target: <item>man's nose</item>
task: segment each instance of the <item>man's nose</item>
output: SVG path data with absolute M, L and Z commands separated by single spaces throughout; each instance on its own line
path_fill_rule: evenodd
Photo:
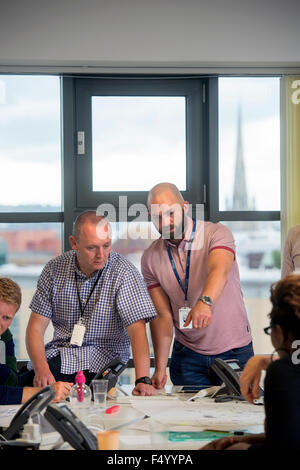
M 104 253 L 103 247 L 98 247 L 96 252 L 96 256 L 101 258 L 103 257 L 103 253 Z

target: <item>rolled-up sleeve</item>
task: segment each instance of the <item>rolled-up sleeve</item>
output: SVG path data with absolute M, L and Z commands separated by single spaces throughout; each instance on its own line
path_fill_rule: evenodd
M 160 286 L 160 284 L 155 276 L 155 275 L 151 269 L 150 257 L 150 253 L 146 251 L 143 255 L 141 261 L 141 271 L 145 282 L 149 291 L 152 288 Z
M 223 249 L 232 252 L 235 257 L 235 244 L 233 236 L 231 231 L 227 227 L 220 223 L 214 225 L 214 230 L 210 234 L 210 236 L 208 248 L 210 252 L 216 249 Z
M 51 272 L 50 263 L 48 263 L 44 268 L 38 280 L 37 288 L 30 304 L 29 308 L 34 312 L 43 316 L 50 318 L 52 317 L 52 299 L 53 281 L 53 277 Z
M 126 327 L 138 321 L 143 320 L 147 322 L 151 321 L 157 317 L 157 314 L 142 277 L 138 271 L 133 268 L 123 279 L 116 298 L 117 305 L 117 309 L 123 324 Z

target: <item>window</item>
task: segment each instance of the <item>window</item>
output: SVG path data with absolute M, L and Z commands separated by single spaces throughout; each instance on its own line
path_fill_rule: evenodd
M 118 209 L 119 205 L 119 196 L 127 196 L 129 205 L 140 203 L 145 204 L 149 188 L 162 181 L 174 181 L 182 190 L 185 198 L 192 203 L 203 202 L 203 190 L 206 174 L 200 171 L 205 145 L 203 95 L 204 80 L 148 79 L 137 78 L 127 79 L 77 79 L 74 82 L 76 101 L 75 111 L 76 115 L 76 129 L 78 140 L 81 144 L 75 149 L 76 173 L 76 207 L 97 207 L 102 203 L 109 203 Z
M 30 313 L 29 306 L 39 276 L 43 267 L 48 260 L 62 252 L 62 240 L 61 236 L 63 216 L 62 212 L 61 179 L 60 80 L 56 76 L 0 75 L 1 96 L 0 105 L 0 126 L 1 140 L 0 155 L 2 175 L 0 191 L 0 275 L 10 277 L 21 286 L 23 298 L 21 307 L 14 320 L 11 327 L 15 340 L 17 358 L 27 358 L 25 344 L 25 332 Z M 49 327 L 46 333 L 46 342 L 51 336 L 53 328 Z
M 280 211 L 280 129 L 279 94 L 279 78 L 255 78 L 233 77 L 233 78 L 219 78 L 219 203 L 220 211 Z
M 1 182 L 0 195 L 0 212 L 53 212 L 61 210 L 61 166 L 60 143 L 60 85 L 58 77 L 1 75 L 0 80 L 2 85 L 3 95 L 0 105 L 0 119 L 1 139 L 0 156 L 2 173 L 3 177 Z
M 255 352 L 264 352 L 266 345 L 259 336 L 258 319 L 266 318 L 269 308 L 269 284 L 280 277 L 280 204 L 279 77 L 156 77 L 148 76 L 76 77 L 0 75 L 0 126 L 2 141 L 0 150 L 1 166 L 4 176 L 0 192 L 0 275 L 9 275 L 21 284 L 24 295 L 24 306 L 17 316 L 24 324 L 16 323 L 16 335 L 25 334 L 24 321 L 37 278 L 44 264 L 58 253 L 70 249 L 68 240 L 75 217 L 85 209 L 95 209 L 101 204 L 111 204 L 116 210 L 116 217 L 113 221 L 113 248 L 126 256 L 140 269 L 140 259 L 144 249 L 158 236 L 148 220 L 134 220 L 140 214 L 128 211 L 132 204 L 146 204 L 148 189 L 160 181 L 174 182 L 195 211 L 196 204 L 204 204 L 204 219 L 228 224 L 235 236 L 243 290 L 254 337 Z M 129 231 L 133 231 L 135 236 L 123 237 Z M 120 196 L 126 199 L 124 205 L 120 204 Z M 26 353 L 18 348 L 20 356 Z
M 272 344 L 263 332 L 263 327 L 269 323 L 268 314 L 270 310 L 270 285 L 281 278 L 280 199 L 280 113 L 279 108 L 280 100 L 279 77 L 262 78 L 256 77 L 219 77 L 218 104 L 218 115 L 219 146 L 217 170 L 214 176 L 218 181 L 219 195 L 215 204 L 214 219 L 219 220 L 230 228 L 234 235 L 242 289 L 252 331 L 254 350 L 255 354 L 272 352 Z
M 92 127 L 93 191 L 142 191 L 149 190 L 158 182 L 172 180 L 181 190 L 186 191 L 186 129 L 185 114 L 186 106 L 185 97 L 134 97 L 122 96 L 104 97 L 94 96 L 92 100 Z

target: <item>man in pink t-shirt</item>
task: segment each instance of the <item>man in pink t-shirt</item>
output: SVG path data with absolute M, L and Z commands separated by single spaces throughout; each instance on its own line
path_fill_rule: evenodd
M 195 221 L 187 216 L 188 204 L 183 198 L 177 187 L 169 183 L 162 183 L 153 187 L 149 194 L 148 205 L 152 220 L 162 237 L 155 241 L 144 253 L 142 259 L 142 272 L 158 316 L 150 325 L 155 356 L 156 367 L 152 382 L 155 387 L 162 388 L 166 382 L 166 370 L 170 349 L 175 328 L 175 338 L 170 365 L 170 377 L 174 385 L 208 385 L 221 383 L 209 368 L 214 358 L 230 359 L 237 358 L 243 366 L 253 354 L 250 328 L 243 300 L 237 263 L 235 257 L 235 247 L 232 234 L 228 228 L 219 223 Z

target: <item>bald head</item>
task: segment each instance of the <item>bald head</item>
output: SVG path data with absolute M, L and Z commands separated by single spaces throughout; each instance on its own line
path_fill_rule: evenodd
M 75 221 L 73 225 L 73 235 L 77 241 L 78 240 L 79 240 L 81 230 L 84 224 L 90 224 L 96 225 L 100 223 L 99 222 L 103 221 L 103 226 L 104 222 L 109 226 L 109 224 L 108 220 L 103 217 L 105 216 L 98 216 L 95 211 L 89 210 L 80 214 L 75 220 Z
M 148 208 L 150 208 L 151 204 L 163 204 L 161 203 L 170 204 L 180 204 L 182 207 L 184 200 L 179 190 L 174 184 L 165 182 L 164 183 L 160 183 L 154 186 L 150 191 L 148 197 Z
M 157 229 L 164 239 L 172 240 L 175 243 L 180 243 L 184 236 L 186 221 L 186 217 L 185 213 L 188 207 L 188 203 L 183 198 L 179 190 L 174 184 L 168 183 L 160 183 L 153 187 L 149 193 L 148 200 L 148 209 L 151 215 L 151 219 Z

